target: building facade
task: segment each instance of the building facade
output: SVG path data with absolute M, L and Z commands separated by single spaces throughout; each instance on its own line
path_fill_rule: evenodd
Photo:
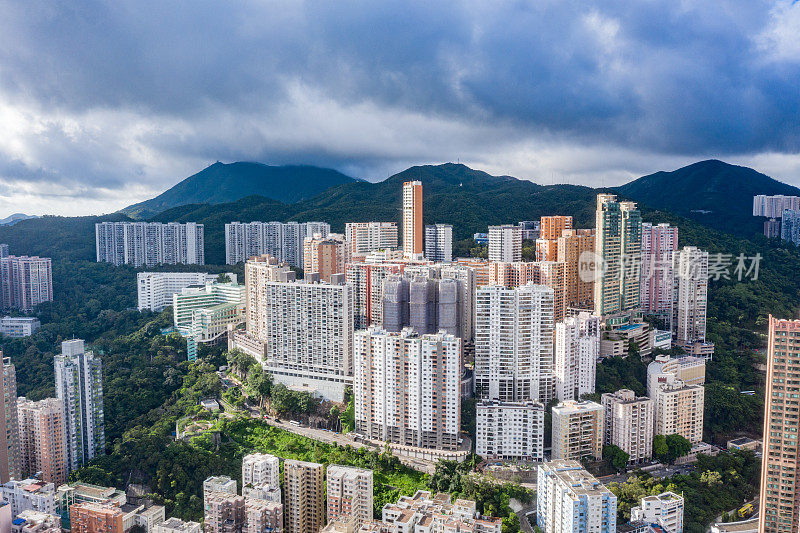
M 303 244 L 304 257 L 303 266 L 305 273 L 317 273 L 321 281 L 329 282 L 333 274 L 345 274 L 346 265 L 350 260 L 349 245 L 341 234 L 331 234 L 323 238 L 319 233 L 311 237 L 306 237 Z
M 662 528 L 665 533 L 683 533 L 684 525 L 684 498 L 672 492 L 665 492 L 660 494 L 647 496 L 641 498 L 640 505 L 631 508 L 631 521 L 636 522 L 644 522 L 650 524 L 656 524 Z
M 552 436 L 551 455 L 553 459 L 578 460 L 589 457 L 599 460 L 602 456 L 603 434 L 604 425 L 603 420 L 603 407 L 599 404 L 589 401 L 567 401 L 560 403 L 552 408 Z
M 51 259 L 37 256 L 9 256 L 0 258 L 0 307 L 5 310 L 18 310 L 24 312 L 31 312 L 41 303 L 53 300 L 52 277 L 52 266 Z
M 54 358 L 56 395 L 63 405 L 64 411 L 64 421 L 67 445 L 67 462 L 71 471 L 83 466 L 95 457 L 105 453 L 104 415 L 103 404 L 102 362 L 93 352 L 84 350 L 84 340 L 75 339 L 62 342 L 62 352 Z
M 694 343 L 706 343 L 706 318 L 707 312 L 709 253 L 694 247 L 685 247 L 675 254 L 675 297 L 673 324 L 674 342 L 678 345 L 689 349 Z
M 594 308 L 594 281 L 591 274 L 582 272 L 582 261 L 594 257 L 595 238 L 593 229 L 571 229 L 562 231 L 561 236 L 556 240 L 557 254 L 556 261 L 564 264 L 564 298 L 566 308 L 581 309 L 586 309 L 590 310 Z
M 373 518 L 373 470 L 331 464 L 327 468 L 327 518 L 328 522 L 343 518 L 352 518 L 356 529 Z
M 547 403 L 553 396 L 553 289 L 540 285 L 528 284 L 518 288 L 508 289 L 493 284 L 476 290 L 475 363 L 476 394 L 480 398 L 507 401 L 520 401 L 533 400 Z
M 583 468 L 578 461 L 568 460 L 556 460 L 539 465 L 537 476 L 537 525 L 546 533 L 583 533 L 587 532 L 606 533 L 616 533 L 617 499 L 613 493 Z
M 300 533 L 317 532 L 324 526 L 325 518 L 324 486 L 323 480 L 324 468 L 322 464 L 291 460 L 285 460 L 284 465 L 284 489 L 285 493 L 284 514 L 284 526 L 286 533 Z
M 8 357 L 3 357 L 0 351 L 0 365 L 2 369 L 2 386 L 3 400 L 1 405 L 2 409 L 0 416 L 0 482 L 5 483 L 12 477 L 17 479 L 21 478 L 21 464 L 18 419 L 16 373 L 15 366 Z
M 402 193 L 402 208 L 403 254 L 408 258 L 419 258 L 423 253 L 423 188 L 422 181 L 415 181 L 404 182 Z
M 139 272 L 137 276 L 137 289 L 138 309 L 159 312 L 168 306 L 173 305 L 173 295 L 179 293 L 185 288 L 191 286 L 202 286 L 217 281 L 219 275 L 215 274 L 188 272 Z M 225 273 L 231 283 L 237 283 L 237 276 L 233 273 Z
M 600 353 L 600 318 L 584 312 L 557 323 L 555 327 L 554 369 L 555 395 L 560 401 L 580 399 L 583 394 L 595 392 L 595 383 L 596 363 Z
M 364 256 L 372 252 L 386 249 L 393 250 L 398 248 L 398 228 L 396 222 L 364 222 L 362 223 L 347 223 L 345 226 L 345 239 L 349 243 L 352 256 Z
M 95 224 L 96 234 L 96 254 L 97 262 L 107 262 L 116 265 L 129 264 L 137 268 L 143 266 L 152 266 L 160 264 L 204 264 L 204 225 L 191 222 L 186 223 L 128 222 L 103 222 Z
M 613 393 L 603 393 L 601 398 L 604 414 L 604 444 L 614 444 L 629 454 L 629 464 L 637 464 L 652 458 L 652 452 L 654 432 L 654 403 L 649 397 L 637 397 L 634 392 L 628 389 L 622 389 Z
M 522 255 L 522 235 L 520 226 L 506 225 L 488 227 L 488 257 L 489 261 L 504 262 L 517 262 L 521 261 Z
M 448 224 L 425 225 L 425 259 L 435 262 L 452 262 L 453 233 L 453 226 Z
M 800 197 L 796 196 L 774 195 L 755 195 L 753 202 L 753 216 L 758 216 L 770 218 L 780 218 L 785 210 L 800 210 Z
M 298 268 L 304 268 L 304 256 L 303 245 L 306 238 L 319 234 L 321 238 L 326 238 L 330 232 L 330 225 L 324 222 L 252 222 L 246 223 L 232 222 L 225 225 L 226 264 L 234 264 L 245 262 L 252 257 L 267 254 Z
M 401 445 L 447 450 L 457 450 L 460 427 L 460 382 L 462 365 L 461 338 L 446 334 L 419 335 L 409 328 L 395 334 L 376 328 L 356 332 L 354 347 L 354 368 L 353 389 L 355 408 L 356 431 L 368 438 Z
M 597 199 L 595 243 L 595 251 L 598 268 L 595 272 L 594 293 L 595 315 L 600 316 L 612 315 L 639 308 L 641 253 L 641 215 L 634 202 L 619 202 L 614 194 L 598 194 Z
M 704 415 L 704 387 L 700 385 L 690 385 L 667 374 L 665 382 L 657 384 L 653 397 L 654 405 L 654 435 L 661 435 L 679 434 L 695 444 L 702 440 Z
M 483 400 L 476 405 L 476 453 L 484 458 L 510 460 L 542 461 L 544 457 L 544 406 L 540 403 L 532 401 L 512 402 L 503 402 L 495 400 Z
M 34 402 L 21 397 L 17 401 L 21 463 L 21 472 L 23 476 L 31 476 L 41 473 L 41 479 L 59 486 L 66 483 L 69 471 L 68 466 L 66 438 L 66 430 L 64 418 L 64 407 L 62 402 L 54 398 L 46 399 Z
M 41 326 L 39 319 L 34 317 L 17 317 L 7 316 L 0 319 L 0 334 L 13 338 L 21 338 L 28 337 L 34 334 Z
M 640 293 L 642 311 L 649 314 L 660 315 L 670 319 L 672 315 L 673 289 L 673 256 L 678 249 L 678 228 L 665 223 L 654 225 L 647 223 L 642 223 L 641 254 L 641 270 Z
M 383 328 L 390 332 L 398 332 L 409 326 L 421 334 L 431 334 L 443 331 L 452 335 L 460 335 L 462 331 L 460 308 L 466 303 L 462 300 L 465 291 L 460 291 L 459 282 L 454 279 L 440 279 L 418 276 L 409 277 L 394 275 L 385 279 L 383 283 Z

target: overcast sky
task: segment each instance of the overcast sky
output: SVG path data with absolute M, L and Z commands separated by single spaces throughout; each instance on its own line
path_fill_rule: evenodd
M 749 0 L 549 0 L 468 2 L 428 1 L 169 1 L 0 0 L 0 217 L 16 211 L 75 215 L 110 212 L 159 193 L 217 160 L 318 164 L 373 181 L 417 164 L 459 161 L 495 174 L 508 174 L 546 184 L 563 182 L 613 186 L 656 170 L 671 170 L 700 159 L 713 157 L 748 166 L 800 186 L 800 2 Z

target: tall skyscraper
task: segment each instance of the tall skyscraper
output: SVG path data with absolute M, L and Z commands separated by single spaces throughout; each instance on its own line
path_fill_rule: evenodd
M 780 223 L 780 236 L 783 241 L 791 242 L 796 245 L 800 245 L 800 210 L 793 210 L 787 209 L 783 211 Z
M 77 469 L 95 457 L 105 453 L 104 414 L 103 405 L 102 363 L 99 357 L 95 357 L 93 351 L 84 351 L 84 340 L 75 339 L 62 342 L 62 353 L 54 357 L 56 397 L 63 403 L 68 463 L 70 471 Z
M 357 530 L 363 523 L 373 520 L 373 470 L 331 464 L 327 468 L 327 521 L 331 522 L 339 518 L 352 518 Z
M 371 326 L 378 326 L 382 325 L 383 303 L 383 281 L 391 275 L 402 273 L 407 264 L 402 263 L 382 263 L 354 262 L 347 265 L 346 270 L 346 282 L 353 288 L 354 304 L 354 324 L 356 329 L 364 329 Z
M 232 222 L 225 225 L 226 257 L 226 264 L 234 264 L 247 261 L 251 257 L 267 254 L 298 268 L 304 268 L 304 242 L 306 238 L 319 234 L 322 239 L 326 238 L 330 232 L 330 225 L 323 222 L 286 222 L 252 222 L 246 223 Z
M 425 259 L 436 262 L 452 262 L 453 229 L 452 225 L 446 224 L 425 225 Z
M 797 482 L 800 477 L 800 447 L 798 439 L 797 399 L 791 399 L 796 393 L 800 364 L 800 320 L 777 319 L 770 315 L 767 354 L 767 367 L 760 494 L 759 511 L 759 533 L 795 533 L 800 525 L 800 487 Z
M 403 218 L 403 250 L 405 257 L 414 258 L 420 257 L 423 253 L 423 196 L 422 181 L 408 181 L 403 184 L 402 202 Z
M 0 357 L 2 369 L 2 387 L 3 397 L 2 408 L 3 412 L 0 416 L 0 482 L 5 483 L 12 477 L 19 479 L 21 475 L 21 466 L 17 404 L 17 392 L 15 367 L 9 357 L 3 357 L 0 351 Z
M 634 202 L 618 202 L 616 195 L 598 194 L 597 199 L 595 245 L 595 250 L 600 269 L 595 279 L 594 290 L 595 315 L 606 316 L 639 308 L 641 253 L 641 216 Z
M 561 236 L 556 239 L 557 254 L 556 261 L 564 264 L 564 298 L 566 308 L 594 309 L 594 282 L 581 275 L 580 268 L 580 261 L 594 251 L 595 242 L 594 229 L 570 229 L 563 231 Z
M 0 258 L 0 307 L 5 310 L 14 309 L 24 312 L 31 312 L 40 303 L 53 300 L 52 277 L 52 266 L 50 258 L 21 256 L 8 256 Z
M 366 222 L 362 223 L 347 223 L 345 226 L 345 237 L 350 246 L 352 256 L 364 256 L 371 252 L 380 250 L 391 249 L 396 249 L 398 246 L 398 230 L 396 222 Z
M 21 466 L 22 476 L 32 476 L 41 472 L 43 481 L 59 486 L 66 483 L 68 474 L 66 439 L 66 431 L 64 419 L 64 407 L 62 402 L 54 398 L 50 398 L 34 402 L 20 397 L 17 405 L 19 425 L 19 436 L 21 452 Z
M 555 349 L 554 362 L 555 394 L 560 401 L 580 399 L 583 394 L 595 392 L 595 382 L 596 362 L 600 352 L 600 319 L 583 312 L 576 316 L 569 317 L 556 324 L 555 331 Z
M 478 397 L 504 401 L 520 401 L 533 400 L 547 403 L 553 396 L 553 289 L 542 285 L 528 284 L 518 288 L 508 289 L 495 285 L 490 285 L 477 290 L 476 303 L 475 354 L 475 380 Z
M 286 533 L 316 533 L 325 525 L 325 509 L 323 476 L 324 468 L 322 464 L 287 459 L 284 463 L 285 519 L 284 526 Z
M 457 449 L 460 424 L 460 380 L 462 368 L 461 339 L 447 334 L 419 335 L 409 328 L 399 333 L 390 333 L 375 327 L 355 333 L 353 392 L 354 396 L 356 431 L 372 439 L 403 445 L 427 448 L 453 450 Z
M 673 255 L 678 249 L 678 228 L 665 223 L 654 225 L 642 222 L 640 295 L 642 311 L 646 313 L 660 315 L 671 321 L 673 294 Z
M 344 282 L 344 275 L 333 275 L 330 284 L 309 279 L 295 281 L 295 273 L 271 258 L 261 256 L 247 262 L 245 266 L 245 279 L 247 295 L 246 331 L 235 330 L 229 337 L 229 346 L 239 348 L 255 357 L 278 382 L 291 386 L 305 386 L 313 388 L 321 395 L 333 401 L 343 401 L 345 387 L 352 382 L 353 316 L 353 288 Z
M 488 231 L 488 260 L 494 262 L 506 262 L 508 263 L 521 261 L 522 255 L 522 231 L 519 226 L 509 225 L 503 225 L 499 226 L 489 226 Z
M 622 389 L 613 393 L 602 394 L 601 401 L 604 411 L 604 444 L 614 444 L 629 454 L 629 464 L 640 463 L 652 457 L 652 451 L 654 432 L 654 408 L 653 401 L 646 397 L 637 397 L 633 391 L 626 389 Z
M 617 498 L 611 491 L 584 469 L 577 460 L 555 460 L 538 465 L 537 478 L 537 525 L 546 533 L 616 533 Z
M 116 265 L 129 264 L 135 267 L 163 264 L 204 264 L 204 225 L 191 222 L 186 223 L 128 222 L 96 222 L 96 252 L 97 262 L 108 262 Z
M 675 335 L 675 343 L 687 349 L 695 343 L 702 343 L 706 341 L 706 322 L 708 287 L 709 253 L 694 247 L 685 247 L 675 254 L 675 296 L 673 326 L 673 331 Z

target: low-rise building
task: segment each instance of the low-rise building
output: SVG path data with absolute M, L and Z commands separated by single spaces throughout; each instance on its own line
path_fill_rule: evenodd
M 57 510 L 57 505 L 56 490 L 53 483 L 46 483 L 37 479 L 16 480 L 12 479 L 0 486 L 0 494 L 2 497 L 2 501 L 7 502 L 11 507 L 12 516 L 16 516 L 20 513 L 27 510 L 32 510 L 50 514 L 56 514 Z
M 34 334 L 41 326 L 39 319 L 35 317 L 17 317 L 7 316 L 0 319 L 0 334 L 8 337 L 17 338 L 28 337 Z
M 191 521 L 184 521 L 176 517 L 172 517 L 159 524 L 155 525 L 153 533 L 202 533 L 202 527 L 200 523 Z
M 631 521 L 641 521 L 660 526 L 667 533 L 682 533 L 684 525 L 684 498 L 672 492 L 666 492 L 656 495 L 646 496 L 642 498 L 639 506 L 631 508 Z
M 61 533 L 61 519 L 58 515 L 32 510 L 25 510 L 15 517 L 11 523 L 11 533 Z M 9 518 L 10 516 L 10 505 L 9 507 Z
M 452 501 L 449 494 L 439 493 L 434 495 L 428 491 L 417 491 L 414 496 L 401 496 L 396 504 L 387 504 L 383 507 L 382 520 L 369 522 L 361 528 L 360 532 L 389 533 L 427 533 L 437 531 L 452 533 L 501 533 L 501 519 L 481 516 L 474 501 L 459 499 Z
M 204 286 L 217 280 L 221 275 L 199 272 L 139 272 L 137 276 L 138 311 L 147 310 L 158 312 L 173 304 L 173 295 L 181 292 L 182 289 L 192 286 Z M 233 273 L 226 273 L 228 280 L 233 283 L 237 283 L 237 275 Z
M 487 400 L 478 403 L 476 407 L 476 453 L 482 457 L 510 460 L 542 461 L 544 457 L 544 406 L 540 403 L 531 401 L 523 402 L 507 402 Z
M 112 504 L 90 503 L 75 503 L 70 508 L 70 521 L 72 533 L 123 533 L 124 529 L 123 523 L 124 513 L 118 506 Z
M 688 385 L 704 385 L 705 381 L 706 367 L 706 359 L 701 357 L 689 356 L 672 357 L 664 354 L 661 354 L 656 356 L 652 362 L 648 365 L 647 372 L 647 389 L 649 397 L 654 397 L 658 385 L 667 383 L 669 374 L 670 375 Z

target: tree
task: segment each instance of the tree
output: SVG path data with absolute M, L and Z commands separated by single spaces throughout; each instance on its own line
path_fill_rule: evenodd
M 669 462 L 669 448 L 667 444 L 666 437 L 663 435 L 655 435 L 653 441 L 653 456 L 657 458 L 660 462 L 664 463 Z
M 618 471 L 624 471 L 627 465 L 630 455 L 616 445 L 611 444 L 603 447 L 602 454 L 603 460 L 604 460 Z
M 217 276 L 216 281 L 218 283 L 230 283 L 231 281 L 230 277 L 225 273 L 221 273 Z
M 692 443 L 689 440 L 682 436 L 677 434 L 673 434 L 666 436 L 666 444 L 668 449 L 669 459 L 671 462 L 680 457 L 687 455 L 690 451 L 692 447 Z

